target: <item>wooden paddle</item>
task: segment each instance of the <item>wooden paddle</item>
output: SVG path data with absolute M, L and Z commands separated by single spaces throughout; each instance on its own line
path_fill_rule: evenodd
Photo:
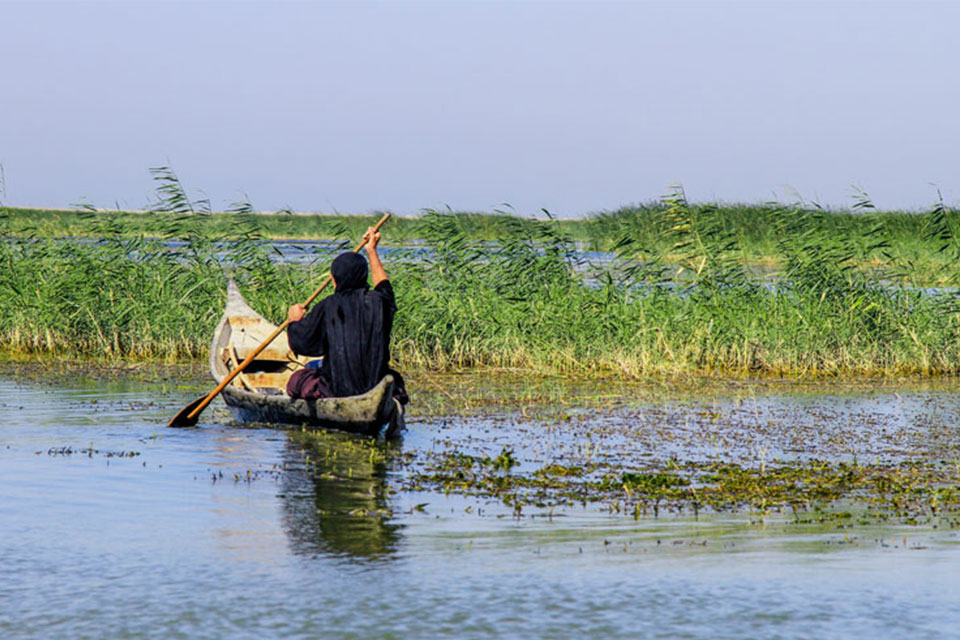
M 275 329 L 269 337 L 246 357 L 238 366 L 225 377 L 211 393 L 192 402 L 175 415 L 167 425 L 169 427 L 188 427 L 196 425 L 200 414 L 209 403 L 265 349 L 269 346 L 276 337 L 287 328 L 290 323 L 289 319 Z M 327 286 L 333 278 L 329 275 L 306 301 L 303 306 L 309 306 Z M 387 212 L 373 228 L 374 234 L 388 220 L 391 214 Z M 367 241 L 363 239 L 353 251 L 358 252 L 364 247 Z

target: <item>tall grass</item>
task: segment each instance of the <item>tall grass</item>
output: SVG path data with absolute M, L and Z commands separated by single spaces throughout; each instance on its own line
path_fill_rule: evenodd
M 236 204 L 242 204 L 249 215 L 249 223 L 256 227 L 258 235 L 264 239 L 321 240 L 339 239 L 344 229 L 352 237 L 358 237 L 383 216 L 380 212 L 365 214 L 317 214 L 295 213 L 289 210 L 266 212 L 255 210 L 249 202 L 236 203 L 225 211 L 217 212 L 210 210 L 208 201 L 202 199 L 193 203 L 198 207 L 195 230 L 209 237 L 231 235 L 236 221 Z M 171 226 L 175 224 L 180 212 L 166 208 L 174 205 L 160 199 L 147 211 L 100 210 L 86 205 L 77 205 L 76 209 L 42 209 L 15 207 L 9 209 L 11 233 L 18 235 L 77 238 L 94 237 L 96 232 L 88 223 L 90 213 L 112 217 L 126 236 L 163 237 Z M 450 212 L 457 216 L 475 238 L 494 239 L 502 220 L 515 217 L 505 213 L 492 213 Z M 419 239 L 420 227 L 418 216 L 394 216 L 391 222 L 391 239 L 407 241 Z
M 782 268 L 786 259 L 782 251 L 783 225 L 790 220 L 792 212 L 804 212 L 811 220 L 810 233 L 820 239 L 844 238 L 851 250 L 850 260 L 858 265 L 889 269 L 917 284 L 957 284 L 960 280 L 960 261 L 955 259 L 957 246 L 948 252 L 936 235 L 952 238 L 960 237 L 960 211 L 948 208 L 939 200 L 928 212 L 884 212 L 861 206 L 849 211 L 828 211 L 816 206 L 801 203 L 790 206 L 780 204 L 740 205 L 687 204 L 690 215 L 710 218 L 717 231 L 737 240 L 742 263 L 753 267 Z M 662 200 L 656 203 L 599 214 L 582 221 L 582 229 L 573 235 L 585 241 L 592 249 L 617 250 L 618 242 L 626 236 L 636 246 L 655 252 L 663 252 L 671 246 L 666 203 Z M 886 238 L 886 244 L 877 244 L 878 233 Z
M 394 355 L 399 365 L 436 368 L 501 367 L 576 375 L 636 376 L 699 373 L 760 373 L 785 375 L 902 374 L 957 374 L 960 360 L 960 298 L 954 289 L 925 290 L 902 283 L 916 272 L 915 256 L 898 245 L 906 221 L 872 212 L 840 215 L 805 206 L 754 208 L 748 212 L 688 203 L 678 187 L 654 205 L 593 218 L 617 256 L 613 262 L 591 266 L 577 249 L 581 230 L 563 221 L 502 216 L 480 233 L 474 217 L 433 210 L 403 223 L 428 251 L 395 252 L 388 267 L 401 307 L 394 329 Z M 292 265 L 272 261 L 261 219 L 247 202 L 236 203 L 228 213 L 213 214 L 206 199 L 192 199 L 172 170 L 156 168 L 157 200 L 147 217 L 150 235 L 128 225 L 128 216 L 97 211 L 74 212 L 91 240 L 68 242 L 11 228 L 11 214 L 0 204 L 0 349 L 10 352 L 172 360 L 203 357 L 224 302 L 226 274 L 234 275 L 251 304 L 269 318 L 283 319 L 287 305 L 308 296 L 338 248 L 319 245 L 310 264 Z M 944 266 L 936 275 L 943 282 L 956 283 L 952 262 L 960 250 L 956 215 L 941 205 L 909 222 L 917 247 Z M 749 253 L 762 241 L 776 257 L 781 276 L 773 282 L 753 270 Z M 329 228 L 344 247 L 356 240 L 369 221 L 344 220 Z M 229 222 L 211 224 L 217 214 Z M 393 225 L 384 234 L 395 241 Z
M 223 304 L 225 275 L 234 271 L 267 313 L 279 314 L 279 296 L 287 296 L 310 274 L 276 266 L 269 258 L 268 247 L 256 242 L 257 236 L 242 207 L 235 212 L 229 236 L 203 224 L 201 217 L 210 213 L 204 200 L 190 200 L 174 172 L 162 168 L 155 170 L 159 198 L 156 209 L 163 214 L 160 238 L 132 237 L 120 218 L 94 210 L 79 213 L 95 242 L 62 242 L 46 237 L 15 235 L 5 228 L 0 248 L 0 256 L 7 268 L 0 277 L 0 342 L 7 351 L 119 357 L 176 359 L 201 356 L 203 339 L 220 313 L 216 309 Z M 185 240 L 182 250 L 169 247 L 168 240 Z M 269 295 L 258 295 L 269 288 Z
M 877 211 L 866 194 L 859 192 L 851 210 L 830 211 L 805 203 L 789 207 L 778 204 L 685 204 L 688 215 L 710 221 L 714 231 L 737 241 L 739 261 L 757 271 L 779 271 L 785 266 L 781 230 L 788 211 L 801 210 L 815 215 L 812 235 L 823 238 L 845 238 L 852 250 L 851 259 L 856 265 L 881 269 L 889 276 L 928 286 L 960 284 L 960 263 L 957 246 L 942 239 L 960 236 L 960 211 L 946 207 L 940 200 L 925 213 Z M 8 208 L 6 227 L 10 234 L 26 237 L 98 237 L 101 228 L 90 224 L 90 216 L 109 218 L 121 235 L 131 238 L 168 238 L 171 229 L 186 230 L 184 215 L 191 215 L 191 237 L 236 237 L 238 218 L 235 205 L 224 212 L 213 212 L 208 201 L 172 202 L 159 190 L 157 203 L 146 212 L 100 211 L 84 207 L 69 211 Z M 633 247 L 661 255 L 673 245 L 668 201 L 659 201 L 591 215 L 584 219 L 560 219 L 551 223 L 582 249 L 618 252 L 622 239 L 629 238 Z M 264 239 L 334 239 L 358 236 L 381 215 L 297 214 L 287 211 L 268 213 L 257 212 L 249 203 L 241 203 L 248 235 Z M 472 239 L 497 242 L 504 226 L 522 226 L 527 233 L 536 233 L 532 220 L 502 212 L 476 213 L 447 211 L 445 215 L 456 217 L 459 225 Z M 405 244 L 423 239 L 422 216 L 395 216 L 391 223 L 390 239 Z M 886 238 L 886 245 L 877 245 L 878 228 Z M 178 209 L 192 203 L 196 211 Z M 683 256 L 665 254 L 678 262 Z
M 490 248 L 470 243 L 449 216 L 428 216 L 424 221 L 437 237 L 454 239 L 454 251 L 439 252 L 441 264 L 411 265 L 406 275 L 414 285 L 400 288 L 405 311 L 397 324 L 402 354 L 424 366 L 492 365 L 571 372 L 616 373 L 629 376 L 653 373 L 720 372 L 799 374 L 955 374 L 958 370 L 960 317 L 956 292 L 931 293 L 893 284 L 850 263 L 858 250 L 842 237 L 816 239 L 821 212 L 801 210 L 780 212 L 781 251 L 786 257 L 786 277 L 772 288 L 750 273 L 738 258 L 743 249 L 735 233 L 719 224 L 708 208 L 688 206 L 680 190 L 666 196 L 657 212 L 660 234 L 659 248 L 646 249 L 643 237 L 624 236 L 618 244 L 622 260 L 600 274 L 592 286 L 585 285 L 571 261 L 570 242 L 550 221 L 538 222 L 539 234 L 504 227 L 502 239 Z M 883 250 L 882 229 L 875 232 L 869 250 Z

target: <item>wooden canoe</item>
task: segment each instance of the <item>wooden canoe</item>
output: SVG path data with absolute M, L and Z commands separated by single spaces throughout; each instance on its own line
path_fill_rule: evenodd
M 287 381 L 294 372 L 305 365 L 309 358 L 295 356 L 290 350 L 286 334 L 282 333 L 221 392 L 236 421 L 247 423 L 286 424 L 335 429 L 370 435 L 379 435 L 382 431 L 388 437 L 397 437 L 404 427 L 402 407 L 393 398 L 394 378 L 388 374 L 369 392 L 358 396 L 309 400 L 289 398 L 285 392 Z M 219 383 L 253 350 L 277 328 L 250 307 L 231 277 L 227 290 L 227 303 L 211 344 L 210 365 L 212 376 Z

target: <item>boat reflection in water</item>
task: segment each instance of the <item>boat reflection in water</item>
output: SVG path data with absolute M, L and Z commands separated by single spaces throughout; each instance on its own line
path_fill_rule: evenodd
M 365 437 L 336 432 L 319 431 L 312 434 L 292 433 L 285 454 L 285 470 L 282 481 L 283 525 L 294 553 L 311 555 L 331 554 L 357 558 L 390 558 L 397 548 L 401 535 L 402 525 L 391 523 L 392 515 L 389 503 L 386 477 L 390 454 L 399 446 L 395 443 L 379 443 Z

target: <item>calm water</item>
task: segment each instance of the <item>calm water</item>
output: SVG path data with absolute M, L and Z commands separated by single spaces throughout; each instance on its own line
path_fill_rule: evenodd
M 280 430 L 232 428 L 211 420 L 196 430 L 167 430 L 163 425 L 173 412 L 198 394 L 194 391 L 77 379 L 69 389 L 16 380 L 0 377 L 0 638 L 164 637 L 183 638 L 341 637 L 345 638 L 456 637 L 576 637 L 754 638 L 953 637 L 960 631 L 960 537 L 954 532 L 918 527 L 859 528 L 847 535 L 834 529 L 792 528 L 774 520 L 756 527 L 747 516 L 642 520 L 604 515 L 593 510 L 573 510 L 552 518 L 511 518 L 495 506 L 462 498 L 396 491 L 399 470 L 379 473 L 364 455 L 340 449 L 327 474 L 307 475 L 302 453 Z M 825 422 L 859 410 L 889 415 L 904 428 L 920 428 L 892 393 L 837 399 L 764 400 L 789 414 L 810 406 L 830 406 Z M 403 450 L 430 450 L 450 432 L 450 421 L 411 422 Z M 533 433 L 536 426 L 505 420 L 486 424 L 472 440 L 477 447 L 497 450 L 507 429 Z M 956 394 L 913 397 L 913 407 L 929 402 L 955 417 Z

